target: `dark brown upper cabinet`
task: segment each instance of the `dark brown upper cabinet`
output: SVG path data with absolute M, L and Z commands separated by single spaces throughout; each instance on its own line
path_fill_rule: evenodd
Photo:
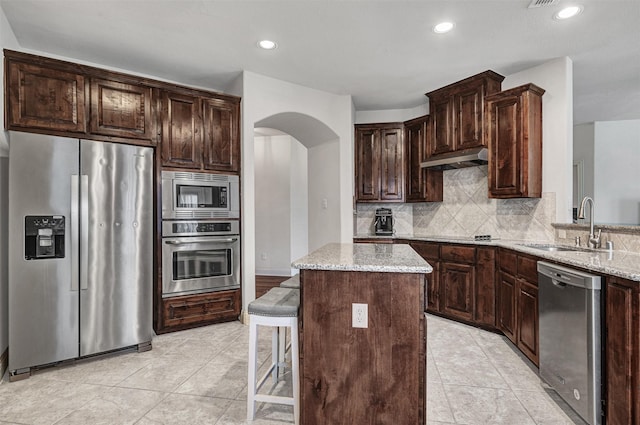
M 94 78 L 91 82 L 91 108 L 90 133 L 132 139 L 139 139 L 154 142 L 156 137 L 153 123 L 152 88 L 140 85 L 129 84 L 121 82 Z
M 205 169 L 210 170 L 233 172 L 239 172 L 240 168 L 240 134 L 239 125 L 240 107 L 239 100 L 234 101 L 219 99 L 205 99 L 203 101 L 203 114 L 204 134 L 203 143 L 204 152 L 203 165 Z
M 356 202 L 404 202 L 403 123 L 390 123 L 388 124 L 364 124 L 355 126 L 356 180 Z
M 235 174 L 240 173 L 240 97 L 196 89 L 151 79 L 5 49 L 5 122 L 7 130 L 13 130 L 148 146 L 157 146 L 163 167 L 192 169 Z
M 485 137 L 489 144 L 489 198 L 512 198 L 541 197 L 542 187 L 542 97 L 544 90 L 533 84 L 528 84 L 488 96 L 485 100 L 486 115 L 485 126 Z
M 17 61 L 6 60 L 6 106 L 7 130 L 23 130 L 27 128 L 56 131 L 85 133 L 86 127 L 85 77 L 75 73 Z
M 427 158 L 427 140 L 429 136 L 431 127 L 431 120 L 429 115 L 404 122 L 405 157 L 405 181 L 406 191 L 405 202 L 443 201 L 443 175 L 441 170 L 430 170 L 421 168 L 420 164 Z
M 162 94 L 162 162 L 163 166 L 183 168 L 200 169 L 202 165 L 203 152 L 202 145 L 202 132 L 201 99 L 196 96 L 165 91 Z
M 484 139 L 483 127 L 485 106 L 484 101 L 485 96 L 500 91 L 504 77 L 492 71 L 486 71 L 428 93 L 430 113 L 432 120 L 431 136 L 429 142 L 427 153 L 429 157 L 465 149 L 488 145 Z

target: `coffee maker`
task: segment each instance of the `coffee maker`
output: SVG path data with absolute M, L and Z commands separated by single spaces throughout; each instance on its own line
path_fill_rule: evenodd
M 377 208 L 375 214 L 375 222 L 374 220 L 375 234 L 378 235 L 393 235 L 393 223 L 392 210 L 388 208 Z

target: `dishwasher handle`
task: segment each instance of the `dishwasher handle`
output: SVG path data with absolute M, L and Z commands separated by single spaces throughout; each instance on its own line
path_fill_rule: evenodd
M 567 285 L 567 283 L 560 281 L 556 279 L 551 279 L 552 284 L 557 287 L 561 288 L 565 288 Z

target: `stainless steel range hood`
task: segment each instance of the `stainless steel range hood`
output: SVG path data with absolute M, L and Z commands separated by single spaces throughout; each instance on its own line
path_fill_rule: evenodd
M 421 168 L 426 168 L 440 170 L 446 170 L 470 167 L 473 166 L 484 165 L 488 163 L 488 149 L 484 147 L 479 147 L 438 155 L 437 157 L 431 158 L 421 163 Z

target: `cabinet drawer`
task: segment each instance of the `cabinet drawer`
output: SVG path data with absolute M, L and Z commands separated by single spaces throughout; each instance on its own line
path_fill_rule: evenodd
M 518 263 L 517 265 L 518 275 L 528 281 L 529 283 L 537 285 L 538 278 L 537 271 L 537 260 L 534 258 L 521 255 L 518 255 Z
M 454 245 L 443 245 L 441 248 L 441 260 L 446 261 L 462 262 L 471 264 L 475 263 L 476 259 L 476 250 L 474 247 Z
M 166 327 L 209 323 L 226 319 L 235 318 L 239 315 L 240 307 L 240 290 L 232 290 L 198 295 L 177 297 L 163 300 L 164 320 L 164 324 Z
M 414 242 L 410 244 L 413 249 L 421 256 L 426 259 L 431 260 L 438 260 L 440 255 L 440 247 L 438 244 Z
M 509 251 L 504 249 L 500 249 L 499 256 L 499 266 L 502 271 L 505 271 L 514 276 L 517 274 L 517 255 L 513 251 Z

